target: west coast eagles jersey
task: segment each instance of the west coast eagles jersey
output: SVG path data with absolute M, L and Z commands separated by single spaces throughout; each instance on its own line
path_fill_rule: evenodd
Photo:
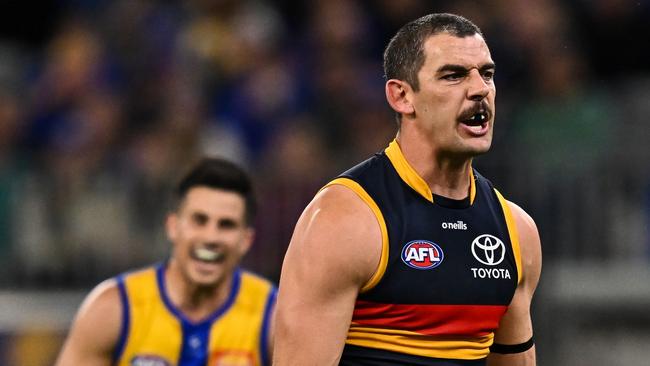
M 472 170 L 469 197 L 464 200 L 452 200 L 432 194 L 427 184 L 406 161 L 397 143 L 393 141 L 387 149 L 346 172 L 330 183 L 347 186 L 369 205 L 378 220 L 382 235 L 382 253 L 378 270 L 358 295 L 340 365 L 484 365 L 498 325 L 510 302 L 521 277 L 520 252 L 515 224 L 506 201 L 488 180 Z
M 204 320 L 197 323 L 186 318 L 169 300 L 164 281 L 165 264 L 116 277 L 123 307 L 123 317 L 122 332 L 115 356 L 115 365 L 123 366 L 258 366 L 271 364 L 268 358 L 268 337 L 270 317 L 275 298 L 276 291 L 270 282 L 238 268 L 234 275 L 230 294 L 224 304 Z

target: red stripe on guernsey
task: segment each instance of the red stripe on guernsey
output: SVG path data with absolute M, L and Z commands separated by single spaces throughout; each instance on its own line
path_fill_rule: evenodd
M 428 305 L 406 304 L 384 304 L 357 300 L 352 322 L 358 325 L 411 331 L 424 335 L 434 336 L 449 335 L 476 336 L 484 336 L 494 331 L 498 326 L 500 320 L 508 307 L 504 305 Z

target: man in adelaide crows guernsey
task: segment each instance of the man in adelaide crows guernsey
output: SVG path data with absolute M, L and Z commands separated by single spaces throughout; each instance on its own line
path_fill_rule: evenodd
M 130 366 L 173 366 L 224 365 L 253 366 L 269 365 L 272 340 L 272 317 L 276 291 L 270 282 L 238 267 L 240 261 L 251 245 L 254 235 L 253 222 L 256 208 L 251 181 L 242 169 L 227 161 L 214 158 L 204 158 L 181 181 L 176 190 L 176 203 L 173 211 L 168 215 L 166 225 L 167 234 L 173 245 L 171 257 L 163 263 L 120 275 L 97 286 L 86 299 L 79 311 L 57 362 L 57 366 L 92 366 L 107 365 Z
M 472 168 L 472 158 L 489 150 L 492 140 L 495 111 L 495 65 L 480 29 L 465 18 L 450 14 L 431 14 L 404 25 L 392 39 L 384 52 L 385 90 L 388 102 L 397 114 L 398 134 L 387 148 L 332 180 L 315 197 L 300 217 L 284 261 L 278 294 L 275 365 L 473 365 L 530 366 L 536 364 L 530 305 L 541 271 L 540 239 L 534 221 L 518 206 L 506 200 L 489 181 Z

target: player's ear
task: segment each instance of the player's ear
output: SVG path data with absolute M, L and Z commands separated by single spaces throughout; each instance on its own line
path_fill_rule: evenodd
M 391 79 L 386 82 L 385 89 L 386 97 L 389 104 L 396 112 L 405 115 L 413 114 L 415 111 L 411 101 L 412 88 L 407 82 L 396 79 Z
M 255 238 L 255 230 L 251 227 L 247 227 L 242 240 L 239 247 L 242 256 L 246 254 L 250 248 Z
M 178 218 L 175 212 L 170 212 L 167 216 L 165 223 L 165 228 L 167 237 L 172 243 L 176 241 L 177 235 L 177 226 Z

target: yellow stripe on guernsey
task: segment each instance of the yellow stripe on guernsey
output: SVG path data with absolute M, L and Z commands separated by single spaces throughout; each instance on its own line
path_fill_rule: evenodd
M 404 156 L 397 141 L 393 140 L 385 150 L 385 152 L 401 179 L 422 196 L 429 201 L 433 203 L 433 194 L 428 184 L 424 180 L 413 168 L 408 162 Z M 470 204 L 473 204 L 476 194 L 476 186 L 473 171 L 474 170 L 470 169 Z
M 182 341 L 182 331 L 180 322 L 166 309 L 162 301 L 152 301 L 152 299 L 160 298 L 156 278 L 156 273 L 153 268 L 130 274 L 125 280 L 126 290 L 128 298 L 129 323 L 128 334 L 124 351 L 117 365 L 122 366 L 129 366 L 135 357 L 157 357 L 174 363 L 179 359 Z
M 353 323 L 350 328 L 348 334 L 347 344 L 370 348 L 377 348 L 395 352 L 435 358 L 474 360 L 487 357 L 489 349 L 493 342 L 494 332 L 482 337 L 474 338 L 446 336 L 438 338 L 424 337 L 418 333 L 401 330 L 389 329 L 377 329 L 369 327 L 363 327 Z
M 517 269 L 518 275 L 518 284 L 521 283 L 522 275 L 522 270 L 521 254 L 518 231 L 516 225 L 515 221 L 507 201 L 498 190 L 495 189 L 495 192 L 503 209 L 506 222 L 510 238 L 512 244 L 513 252 Z
M 325 187 L 333 185 L 342 185 L 347 187 L 357 194 L 370 208 L 375 215 L 380 227 L 382 242 L 382 246 L 381 255 L 378 267 L 374 274 L 360 290 L 362 293 L 374 288 L 384 275 L 388 262 L 389 244 L 387 227 L 383 215 L 381 211 L 375 202 L 365 190 L 356 182 L 348 178 L 337 178 L 326 185 Z
M 124 282 L 128 305 L 126 342 L 116 365 L 120 366 L 141 365 L 183 365 L 188 349 L 206 347 L 204 351 L 206 364 L 212 365 L 223 364 L 241 366 L 260 366 L 267 355 L 262 355 L 262 346 L 266 325 L 265 316 L 268 312 L 269 299 L 273 291 L 272 285 L 267 281 L 249 273 L 241 271 L 237 272 L 232 286 L 238 285 L 229 298 L 230 303 L 205 322 L 194 324 L 185 319 L 168 301 L 162 281 L 164 274 L 162 268 L 150 268 L 126 275 Z M 191 334 L 195 330 L 206 332 L 203 337 Z

